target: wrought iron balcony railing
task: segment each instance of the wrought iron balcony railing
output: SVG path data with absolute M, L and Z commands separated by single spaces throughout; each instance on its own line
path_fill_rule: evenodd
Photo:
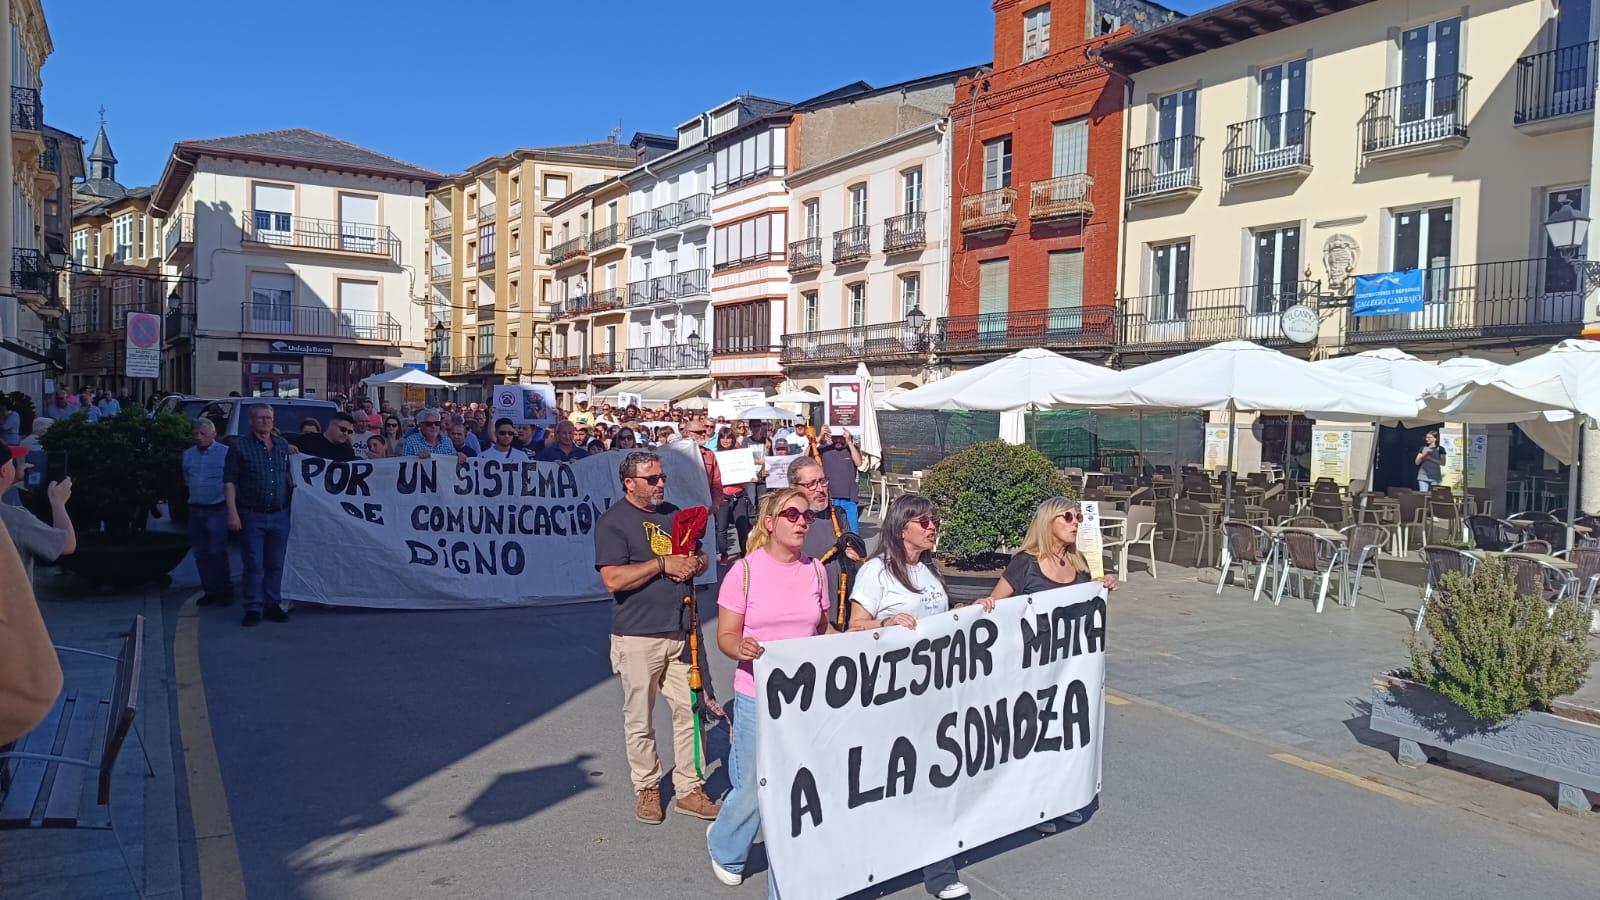
M 627 287 L 617 286 L 595 290 L 588 295 L 589 299 L 588 311 L 597 312 L 621 308 L 626 304 L 627 292 Z
M 1362 151 L 1368 156 L 1404 153 L 1463 146 L 1467 141 L 1467 89 L 1470 78 L 1465 73 L 1409 83 L 1368 93 L 1366 97 L 1366 110 L 1360 122 Z
M 164 315 L 164 339 L 170 341 L 193 335 L 196 329 L 197 317 L 195 306 L 191 303 L 181 303 L 176 307 L 168 308 Z
M 17 290 L 44 294 L 50 294 L 54 279 L 54 274 L 47 259 L 38 249 L 19 247 L 13 249 L 12 284 Z
M 833 241 L 832 264 L 839 265 L 862 261 L 871 256 L 870 225 L 857 225 L 834 232 Z
M 1087 173 L 1076 173 L 1033 182 L 1031 186 L 1029 213 L 1030 219 L 1037 222 L 1067 219 L 1084 219 L 1094 216 L 1094 207 L 1090 197 L 1094 181 L 1093 176 Z
M 435 281 L 448 281 L 453 276 L 453 263 L 450 261 L 446 261 L 433 265 L 430 269 L 430 280 Z
M 1185 135 L 1129 149 L 1126 182 L 1127 197 L 1131 200 L 1196 194 L 1201 188 L 1198 164 L 1202 138 L 1196 135 Z
M 1191 348 L 1229 340 L 1248 340 L 1265 345 L 1283 345 L 1291 342 L 1282 333 L 1280 319 L 1282 311 L 1291 307 L 1315 303 L 1321 285 L 1316 280 L 1246 285 L 1204 290 L 1180 290 L 1125 299 L 1120 316 L 1117 338 L 1118 346 L 1130 348 Z
M 317 306 L 308 306 L 246 300 L 241 305 L 241 332 L 247 333 L 369 340 L 397 343 L 401 340 L 402 327 L 389 313 L 366 310 L 339 311 Z
M 16 129 L 35 131 L 41 130 L 43 116 L 39 90 L 35 88 L 15 86 L 11 87 L 12 127 Z
M 37 159 L 37 167 L 41 172 L 57 173 L 61 171 L 60 143 L 58 139 L 53 137 L 44 138 L 45 150 Z
M 1292 110 L 1230 125 L 1228 129 L 1228 143 L 1223 152 L 1224 178 L 1234 181 L 1246 181 L 1279 175 L 1303 173 L 1311 167 L 1310 147 L 1313 112 L 1306 110 Z
M 988 191 L 962 198 L 961 211 L 961 231 L 970 234 L 999 230 L 1008 230 L 1014 228 L 1017 222 L 1015 208 L 1016 190 L 1008 187 Z
M 1421 312 L 1359 317 L 1352 310 L 1347 320 L 1347 342 L 1358 343 L 1436 340 L 1442 341 L 1526 337 L 1556 338 L 1572 336 L 1580 330 L 1585 317 L 1583 282 L 1567 260 L 1538 258 L 1432 268 L 1424 272 L 1424 304 Z
M 1555 49 L 1519 58 L 1517 65 L 1516 100 L 1513 124 L 1520 125 L 1593 111 L 1595 106 L 1595 79 L 1600 60 L 1600 42 L 1592 41 L 1582 44 Z
M 657 303 L 677 301 L 697 296 L 708 295 L 710 290 L 710 271 L 698 269 L 632 282 L 627 287 L 627 305 L 631 307 L 646 306 Z
M 590 252 L 597 252 L 616 245 L 626 239 L 626 223 L 615 223 L 595 230 L 591 233 L 589 246 Z
M 936 345 L 941 352 L 989 352 L 1034 347 L 1057 348 L 1108 347 L 1112 344 L 1114 313 L 1110 307 L 1073 307 L 1041 310 L 1019 310 L 963 316 L 943 317 L 938 320 L 935 337 Z
M 668 225 L 680 228 L 699 221 L 709 221 L 711 214 L 711 196 L 708 192 L 685 197 L 676 203 L 662 209 L 671 211 Z
M 473 356 L 453 357 L 446 360 L 441 359 L 448 367 L 447 371 L 458 373 L 468 373 L 475 372 L 485 369 L 493 369 L 495 362 L 493 355 L 477 355 Z
M 812 237 L 792 242 L 788 246 L 788 263 L 787 270 L 792 273 L 806 272 L 820 269 L 823 263 L 822 246 L 822 239 L 818 237 Z
M 434 236 L 445 235 L 449 234 L 453 228 L 453 220 L 451 216 L 446 215 L 432 219 L 430 223 L 430 234 Z
M 628 372 L 641 372 L 655 370 L 705 369 L 709 367 L 709 349 L 704 343 L 691 344 L 677 344 L 653 347 L 631 348 L 626 351 L 626 367 Z
M 297 216 L 290 213 L 261 210 L 246 210 L 242 218 L 244 240 L 277 246 L 319 251 L 340 251 L 382 257 L 399 262 L 401 243 L 387 226 Z
M 175 252 L 186 247 L 192 248 L 193 240 L 193 215 L 186 213 L 181 213 L 168 219 L 164 237 L 163 259 L 167 259 L 173 256 Z
M 583 369 L 582 357 L 575 355 L 553 357 L 550 361 L 550 371 L 553 376 L 569 376 L 581 374 Z
M 919 332 L 903 322 L 895 322 L 835 329 L 788 334 L 783 335 L 780 359 L 783 364 L 802 364 L 815 362 L 834 366 L 842 361 L 861 359 L 886 360 L 926 357 L 930 347 L 930 338 L 925 328 Z
M 588 235 L 581 235 L 562 242 L 552 247 L 547 258 L 547 264 L 554 265 L 577 257 L 586 253 L 588 248 Z
M 636 239 L 650 235 L 661 229 L 661 218 L 659 209 L 652 209 L 631 215 L 628 220 L 628 233 L 630 237 Z
M 922 249 L 927 244 L 926 227 L 926 212 L 911 212 L 885 219 L 884 226 L 883 248 L 885 253 L 894 253 Z

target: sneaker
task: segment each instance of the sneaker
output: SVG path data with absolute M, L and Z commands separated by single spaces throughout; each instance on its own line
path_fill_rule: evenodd
M 288 612 L 280 606 L 275 605 L 266 607 L 263 616 L 266 620 L 281 623 L 286 623 L 290 620 Z
M 247 627 L 253 627 L 258 625 L 262 619 L 262 615 L 259 611 L 249 610 L 245 612 L 240 626 Z
M 1083 824 L 1086 818 L 1081 811 L 1074 811 L 1064 815 L 1059 818 L 1067 824 L 1075 826 Z
M 660 790 L 659 786 L 652 786 L 638 792 L 637 798 L 636 819 L 642 823 L 649 824 L 661 824 L 664 820 Z
M 720 812 L 720 805 L 705 794 L 702 787 L 697 787 L 693 791 L 677 800 L 675 804 L 675 810 L 679 813 L 703 819 L 714 820 Z
M 742 884 L 742 874 L 729 871 L 719 865 L 713 855 L 710 860 L 714 875 L 722 884 L 730 886 L 738 886 Z M 714 821 L 706 830 L 708 842 L 711 831 L 714 826 Z
M 934 896 L 942 900 L 957 900 L 957 898 L 965 898 L 970 896 L 970 890 L 962 883 L 957 881 L 937 892 Z
M 1060 822 L 1073 826 L 1081 825 L 1086 819 L 1081 812 L 1073 811 L 1055 819 L 1047 820 L 1034 825 L 1034 830 L 1043 834 L 1054 834 L 1060 831 Z

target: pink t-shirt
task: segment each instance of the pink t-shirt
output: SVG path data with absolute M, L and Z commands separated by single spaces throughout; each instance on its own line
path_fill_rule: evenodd
M 818 635 L 822 628 L 822 616 L 827 612 L 826 583 L 821 564 L 803 555 L 791 563 L 780 563 L 762 548 L 748 557 L 748 598 L 745 589 L 745 563 L 733 566 L 723 578 L 718 600 L 719 607 L 744 615 L 743 636 L 762 642 Z M 751 697 L 756 696 L 752 662 L 739 662 L 734 679 L 734 692 Z

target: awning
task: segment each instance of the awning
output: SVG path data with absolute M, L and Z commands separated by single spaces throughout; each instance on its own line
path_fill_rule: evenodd
M 596 392 L 599 395 L 595 399 L 617 403 L 618 395 L 622 393 L 642 394 L 644 390 L 651 386 L 653 381 L 624 381 L 612 387 Z
M 648 382 L 646 388 L 639 392 L 644 406 L 656 406 L 666 403 L 672 403 L 682 399 L 698 395 L 708 395 L 714 383 L 711 378 L 681 378 Z

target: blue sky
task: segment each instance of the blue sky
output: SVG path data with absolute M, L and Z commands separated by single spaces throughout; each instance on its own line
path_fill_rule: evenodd
M 449 173 L 515 147 L 602 140 L 619 123 L 625 139 L 637 131 L 668 132 L 683 119 L 741 92 L 795 101 L 859 79 L 881 85 L 991 60 L 993 15 L 988 0 L 814 0 L 802 4 L 717 0 L 677 3 L 616 0 L 608 4 L 546 0 L 283 0 L 253 4 L 213 0 L 43 0 L 55 48 L 43 72 L 46 121 L 92 141 L 103 104 L 121 182 L 130 186 L 154 182 L 174 142 L 290 127 L 319 130 L 413 163 Z M 1212 4 L 1180 1 L 1177 8 L 1191 10 Z

